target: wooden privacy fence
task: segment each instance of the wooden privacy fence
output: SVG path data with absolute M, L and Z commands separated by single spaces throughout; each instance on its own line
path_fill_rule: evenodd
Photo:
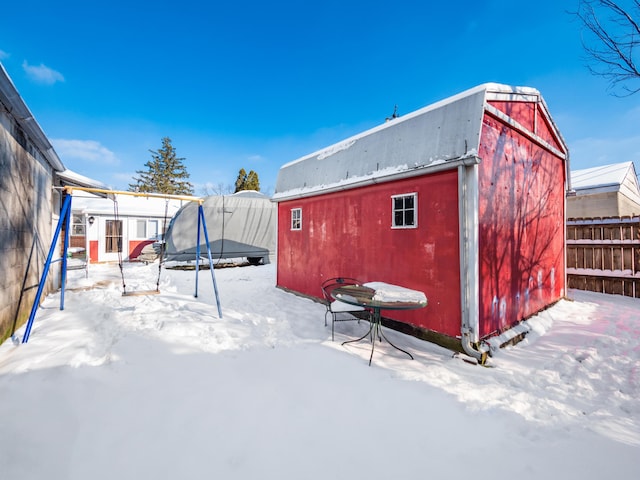
M 572 219 L 567 220 L 567 278 L 568 288 L 573 288 L 611 294 L 618 294 L 640 298 L 640 217 L 628 217 Z

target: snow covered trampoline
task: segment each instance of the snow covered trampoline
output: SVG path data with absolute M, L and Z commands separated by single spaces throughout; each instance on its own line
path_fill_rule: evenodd
M 267 196 L 256 191 L 242 191 L 232 195 L 212 196 L 205 198 L 202 205 L 209 232 L 209 243 L 212 254 L 216 259 L 245 258 L 252 264 L 270 263 L 270 257 L 275 254 L 276 244 L 276 206 Z M 166 259 L 174 261 L 195 260 L 197 247 L 192 232 L 197 228 L 198 216 L 198 205 L 187 204 L 178 211 L 172 220 L 166 233 Z M 206 250 L 206 244 L 199 247 Z

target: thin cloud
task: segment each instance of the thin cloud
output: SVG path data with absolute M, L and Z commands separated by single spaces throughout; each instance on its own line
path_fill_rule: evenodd
M 571 159 L 571 169 L 576 169 L 589 168 L 593 166 L 604 165 L 629 161 L 635 161 L 637 165 L 640 160 L 640 136 L 631 136 L 627 137 L 602 137 L 598 138 L 590 137 L 579 139 L 575 141 L 570 145 Z
M 2 50 L 0 50 L 0 60 L 3 60 L 9 58 L 10 54 Z
M 251 155 L 246 158 L 250 161 L 259 162 L 265 161 L 265 158 L 262 156 L 258 154 L 254 154 L 256 155 Z
M 31 80 L 37 83 L 49 85 L 53 85 L 57 82 L 64 82 L 65 80 L 63 75 L 59 72 L 48 67 L 43 64 L 36 66 L 29 65 L 27 61 L 25 60 L 22 65 L 23 69 Z
M 96 163 L 112 165 L 117 165 L 119 161 L 114 153 L 102 145 L 98 141 L 88 140 L 51 139 L 52 143 L 56 151 L 59 155 L 63 162 L 67 159 L 76 159 L 92 163 Z

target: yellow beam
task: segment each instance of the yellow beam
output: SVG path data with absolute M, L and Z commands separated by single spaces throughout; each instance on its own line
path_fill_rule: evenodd
M 175 195 L 155 193 L 121 191 L 106 189 L 83 187 L 76 187 L 66 186 L 62 189 L 68 194 L 73 195 L 73 191 L 75 190 L 92 193 L 99 193 L 111 195 L 125 195 L 137 197 L 157 198 L 188 201 L 203 204 L 204 199 L 200 197 L 189 196 L 185 195 Z

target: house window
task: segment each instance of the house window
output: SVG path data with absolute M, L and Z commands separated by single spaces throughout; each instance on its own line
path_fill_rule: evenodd
M 106 220 L 105 225 L 105 249 L 106 253 L 117 253 L 122 251 L 122 220 Z
M 149 220 L 148 223 L 148 237 L 146 237 L 150 239 L 159 240 L 160 239 L 159 234 L 159 225 L 158 220 Z
M 291 230 L 301 230 L 302 220 L 302 210 L 301 208 L 291 209 Z
M 71 236 L 85 236 L 85 222 L 84 215 L 80 214 L 73 214 L 72 217 Z
M 136 219 L 136 239 L 147 239 L 158 240 L 158 220 Z
M 147 238 L 147 221 L 138 219 L 137 221 L 136 219 L 136 238 Z
M 392 228 L 417 228 L 417 193 L 409 193 L 411 194 L 396 195 L 391 197 L 392 201 L 392 205 L 393 221 Z

